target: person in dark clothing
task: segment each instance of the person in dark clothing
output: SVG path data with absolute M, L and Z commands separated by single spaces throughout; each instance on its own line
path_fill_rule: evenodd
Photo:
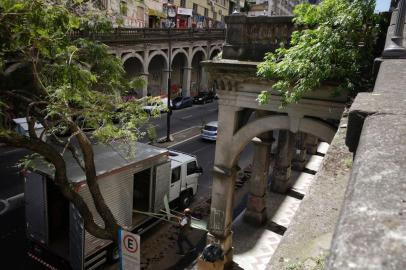
M 183 213 L 183 214 L 179 219 L 179 230 L 177 242 L 179 250 L 177 254 L 184 255 L 183 242 L 186 242 L 189 247 L 189 251 L 195 250 L 193 245 L 188 238 L 186 234 L 191 230 L 191 212 L 189 208 L 186 208 Z

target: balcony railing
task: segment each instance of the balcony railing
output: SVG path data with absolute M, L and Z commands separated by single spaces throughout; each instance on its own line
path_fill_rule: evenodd
M 75 31 L 71 33 L 72 39 L 84 37 L 100 41 L 106 43 L 133 43 L 156 42 L 164 41 L 169 39 L 174 40 L 214 40 L 225 39 L 225 29 L 165 29 L 157 28 L 159 29 L 149 28 L 117 28 L 110 32 L 91 32 Z

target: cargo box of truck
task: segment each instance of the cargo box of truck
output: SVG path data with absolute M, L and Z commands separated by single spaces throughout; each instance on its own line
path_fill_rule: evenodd
M 197 191 L 198 178 L 202 171 L 198 164 L 195 156 L 160 148 L 145 144 L 137 143 L 134 151 L 128 151 L 128 146 L 122 145 L 93 145 L 98 184 L 105 201 L 121 227 L 136 233 L 142 233 L 158 221 L 139 212 L 145 212 L 159 213 L 164 207 L 164 197 L 168 196 L 171 206 L 187 207 Z M 73 270 L 95 269 L 106 262 L 117 259 L 117 249 L 110 241 L 97 238 L 87 232 L 84 228 L 83 221 L 78 211 L 60 192 L 52 180 L 53 169 L 45 164 L 37 164 L 34 170 L 27 174 L 25 182 L 26 217 L 27 235 L 37 249 L 49 252 L 67 261 Z M 68 178 L 76 190 L 84 199 L 93 214 L 95 221 L 100 225 L 104 224 L 96 210 L 85 179 L 85 174 L 72 157 L 67 153 L 63 156 L 66 162 Z

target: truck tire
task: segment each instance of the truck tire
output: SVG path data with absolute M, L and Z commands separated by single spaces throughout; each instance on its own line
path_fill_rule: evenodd
M 107 262 L 110 264 L 114 263 L 119 259 L 119 255 L 118 246 L 114 244 L 109 247 L 108 246 L 107 255 Z
M 190 206 L 192 199 L 192 192 L 191 194 L 190 190 L 186 190 L 182 192 L 179 199 L 179 207 L 182 209 L 184 209 Z

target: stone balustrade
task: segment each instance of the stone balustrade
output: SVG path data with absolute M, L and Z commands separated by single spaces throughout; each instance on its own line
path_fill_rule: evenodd
M 227 25 L 226 38 L 225 44 L 223 47 L 223 59 L 247 60 L 252 61 L 261 61 L 267 52 L 274 51 L 283 44 L 287 46 L 294 27 L 292 20 L 293 16 L 270 16 L 248 17 L 242 14 L 235 14 L 224 18 Z
M 115 43 L 122 44 L 127 43 L 138 44 L 142 43 L 161 42 L 169 40 L 183 41 L 206 40 L 223 40 L 225 36 L 225 29 L 177 29 L 145 28 L 116 28 L 111 32 L 87 32 L 75 31 L 71 33 L 71 38 L 76 38 L 85 37 L 94 39 L 108 44 Z

